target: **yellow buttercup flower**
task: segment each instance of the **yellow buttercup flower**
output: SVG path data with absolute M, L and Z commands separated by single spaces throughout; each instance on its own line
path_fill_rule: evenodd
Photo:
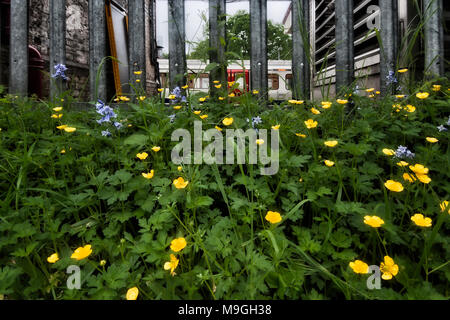
M 171 250 L 175 252 L 179 252 L 183 250 L 186 247 L 187 243 L 185 239 L 186 238 L 176 238 L 178 239 L 174 239 L 171 243 L 171 247 L 170 245 Z
M 161 149 L 162 148 L 158 146 L 154 146 L 152 149 L 152 151 L 156 152 L 156 153 L 160 151 Z
M 395 155 L 395 151 L 394 150 L 385 148 L 385 149 L 382 150 L 383 153 L 388 156 L 393 156 Z
M 218 97 L 219 101 L 223 101 L 226 99 L 223 97 Z
M 64 130 L 65 132 L 72 133 L 76 131 L 77 129 L 73 127 L 65 127 Z
M 437 143 L 439 140 L 433 137 L 427 137 L 426 140 L 431 143 Z
M 338 141 L 334 140 L 330 141 L 328 141 L 324 142 L 324 145 L 332 148 L 337 146 L 338 145 Z
M 414 113 L 416 111 L 416 107 L 411 105 L 407 105 L 405 108 L 407 112 L 412 113 Z
M 331 167 L 333 167 L 335 164 L 335 162 L 329 160 L 325 160 L 324 162 L 326 166 Z
M 169 95 L 168 98 L 170 100 L 175 100 L 176 98 L 176 96 L 174 95 Z
M 257 145 L 262 145 L 266 142 L 262 139 L 257 139 L 259 140 L 256 140 Z
M 215 84 L 215 88 L 219 89 L 223 86 L 220 84 L 216 85 Z
M 417 180 L 414 176 L 408 173 L 404 173 L 403 176 L 403 178 L 404 180 L 409 182 L 412 183 Z
M 230 81 L 232 82 L 228 82 L 228 84 L 230 87 L 234 85 L 235 83 L 235 81 Z
M 225 118 L 222 122 L 225 126 L 229 126 L 233 124 L 234 120 L 231 116 L 230 118 Z
M 141 71 L 135 71 L 134 74 L 137 75 L 142 75 L 143 72 Z
M 105 266 L 107 262 L 106 260 L 101 260 L 100 262 L 100 266 Z
M 208 118 L 208 115 L 204 115 L 200 116 L 201 119 L 204 120 Z
M 61 154 L 65 154 L 66 152 L 65 148 L 64 150 L 63 148 L 60 152 Z
M 228 95 L 230 98 L 234 98 L 236 95 L 233 93 L 232 93 Z
M 64 109 L 61 107 L 57 107 L 52 109 L 54 110 L 52 111 L 56 112 L 60 112 Z
M 420 181 L 425 184 L 429 184 L 432 180 L 431 179 L 428 175 L 424 174 L 417 174 L 416 172 L 416 176 L 419 180 Z
M 215 84 L 219 84 L 221 82 L 217 80 L 216 80 L 212 82 Z
M 222 131 L 224 130 L 218 126 L 215 126 L 215 130 L 216 129 L 221 132 Z
M 366 89 L 366 92 L 370 93 L 376 90 L 374 89 L 376 88 L 368 88 L 370 89 Z
M 189 181 L 185 181 L 184 178 L 180 177 L 179 178 L 174 180 L 173 182 L 174 186 L 178 189 L 185 189 L 189 183 Z
M 302 100 L 296 100 L 296 104 L 299 105 L 305 104 L 304 103 L 304 101 Z
M 307 128 L 310 129 L 316 128 L 318 126 L 318 122 L 313 120 L 314 119 L 310 119 L 304 122 Z
M 139 99 L 140 101 L 144 101 L 146 98 L 146 96 L 140 96 Z
M 181 88 L 184 90 L 185 90 L 189 88 L 189 85 L 186 85 Z
M 398 265 L 396 265 L 394 261 L 391 257 L 387 256 L 384 257 L 384 262 L 380 262 L 380 270 L 383 274 L 382 275 L 382 279 L 387 280 L 391 280 L 394 275 L 395 277 L 398 273 L 399 269 Z
M 425 175 L 429 173 L 429 169 L 420 164 L 416 164 L 413 166 L 408 167 L 415 173 L 421 175 Z
M 385 187 L 391 191 L 396 192 L 402 192 L 404 190 L 403 185 L 399 182 L 397 182 L 393 180 L 389 180 L 385 183 Z
M 254 90 L 251 92 L 255 95 L 259 94 L 259 91 L 258 90 Z
M 179 261 L 176 257 L 175 255 L 171 254 L 170 257 L 170 261 L 165 263 L 164 265 L 164 269 L 166 270 L 170 270 L 171 275 L 174 276 L 175 276 L 175 272 L 174 272 L 177 267 L 179 263 Z
M 354 262 L 350 262 L 349 265 L 355 273 L 360 274 L 367 274 L 369 271 L 369 266 L 364 262 L 360 260 L 355 260 Z
M 153 178 L 154 176 L 155 171 L 153 170 L 152 170 L 148 173 L 142 173 L 142 175 L 144 178 L 149 179 L 149 180 Z
M 180 172 L 184 169 L 183 168 L 182 166 L 178 166 L 177 170 Z
M 140 83 L 142 81 L 139 79 L 134 80 L 137 82 L 135 83 Z
M 441 85 L 433 85 L 433 86 L 432 90 L 436 92 L 441 90 Z
M 274 224 L 278 223 L 282 221 L 282 218 L 280 214 L 281 213 L 270 211 L 269 210 L 265 218 L 265 219 L 271 223 Z
M 85 245 L 87 246 L 77 248 L 71 256 L 72 259 L 75 259 L 79 261 L 84 259 L 88 257 L 92 252 L 91 245 Z
M 409 164 L 410 163 L 403 161 L 401 161 L 397 163 L 398 166 L 403 167 L 407 167 Z
M 203 98 L 199 98 L 200 103 L 201 102 L 205 102 L 206 100 L 206 99 L 204 96 Z
M 306 138 L 308 136 L 304 135 L 306 134 L 296 133 L 296 136 L 303 138 Z
M 57 129 L 62 130 L 63 130 L 69 126 L 65 125 L 60 125 L 62 126 L 58 126 Z
M 174 106 L 173 108 L 176 110 L 179 110 L 183 107 L 181 106 Z
M 405 98 L 405 95 L 396 95 L 396 98 L 400 99 Z
M 332 106 L 332 102 L 326 101 L 325 101 L 321 103 L 322 107 L 322 108 L 327 109 L 331 107 Z
M 51 117 L 51 118 L 56 119 L 61 119 L 63 116 L 63 114 L 53 114 Z
M 162 93 L 164 90 L 165 89 L 159 88 L 158 91 L 160 93 Z
M 348 100 L 342 99 L 337 99 L 337 101 L 338 103 L 343 105 L 348 103 Z
M 311 108 L 311 110 L 310 110 L 312 113 L 316 115 L 320 115 L 322 113 L 320 111 L 315 108 Z
M 403 69 L 398 70 L 398 73 L 405 73 L 409 70 L 407 68 L 403 68 Z
M 131 99 L 125 96 L 121 96 L 119 99 L 122 101 L 127 102 L 131 101 L 129 100 Z
M 411 219 L 417 226 L 426 227 L 431 227 L 432 225 L 432 219 L 427 217 L 425 217 L 421 214 L 418 213 L 411 217 Z
M 48 263 L 54 264 L 55 263 L 58 261 L 59 261 L 59 257 L 57 253 L 55 253 L 53 254 L 47 258 Z
M 144 152 L 143 153 L 139 153 L 135 156 L 141 160 L 146 160 L 148 157 L 149 156 L 148 153 Z
M 201 111 L 194 111 L 193 113 L 196 115 L 200 115 L 201 113 Z
M 273 128 L 271 129 L 275 130 L 279 130 L 281 126 L 282 125 L 276 125 L 271 127 Z
M 135 288 L 132 288 L 127 291 L 126 298 L 128 300 L 137 300 L 139 293 L 139 291 L 137 287 L 133 287 Z
M 376 216 L 365 216 L 364 219 L 364 223 L 374 228 L 378 228 L 385 223 L 380 217 Z
M 421 93 L 417 93 L 416 96 L 418 98 L 424 100 L 422 99 L 426 99 L 428 98 L 430 94 L 427 92 L 419 92 Z
M 445 212 L 446 209 L 450 215 L 450 206 L 449 201 L 446 200 L 444 201 L 441 203 L 440 202 L 440 206 L 441 212 Z

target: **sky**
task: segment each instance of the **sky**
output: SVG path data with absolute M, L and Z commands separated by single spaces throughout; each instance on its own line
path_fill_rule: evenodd
M 192 45 L 187 44 L 189 41 L 194 42 L 199 42 L 205 37 L 203 36 L 205 24 L 202 19 L 202 15 L 208 17 L 208 1 L 189 0 L 185 2 L 185 12 L 187 53 L 192 50 Z M 164 47 L 163 52 L 168 53 L 168 0 L 156 0 L 157 20 L 157 40 L 159 45 Z M 283 19 L 291 1 L 278 1 L 274 2 L 269 0 L 267 4 L 268 19 L 275 23 L 282 23 Z M 232 15 L 238 11 L 241 10 L 249 11 L 249 1 L 241 1 L 243 2 L 227 3 L 227 14 Z

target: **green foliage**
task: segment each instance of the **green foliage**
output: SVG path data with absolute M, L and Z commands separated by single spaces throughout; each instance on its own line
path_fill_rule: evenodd
M 250 14 L 244 11 L 239 11 L 234 15 L 228 18 L 226 25 L 226 50 L 228 53 L 228 60 L 235 60 L 235 56 L 230 53 L 235 53 L 245 60 L 250 60 L 250 54 L 251 45 L 250 36 Z M 275 24 L 269 20 L 267 24 L 267 52 L 268 59 L 277 60 L 292 60 L 292 37 L 284 32 L 284 26 L 281 24 Z M 188 59 L 196 59 L 205 60 L 209 59 L 209 39 L 207 35 L 205 40 L 198 42 L 193 50 L 189 55 Z
M 334 102 L 329 109 L 320 108 L 321 101 L 308 101 L 301 105 L 286 102 L 263 110 L 258 100 L 251 93 L 221 101 L 211 97 L 201 104 L 198 95 L 187 94 L 187 101 L 177 112 L 156 97 L 133 101 L 116 109 L 120 131 L 107 124 L 99 125 L 95 107 L 78 112 L 67 102 L 61 119 L 51 119 L 56 104 L 7 96 L 0 104 L 0 297 L 10 299 L 124 299 L 129 288 L 138 287 L 140 299 L 448 299 L 449 267 L 449 214 L 441 212 L 440 203 L 450 199 L 450 162 L 449 131 L 438 131 L 437 126 L 447 127 L 450 113 L 449 82 L 443 79 L 441 91 L 432 91 L 432 82 L 421 83 L 416 87 L 431 93 L 428 99 L 420 101 L 412 90 L 404 101 L 391 96 L 370 98 L 365 94 L 354 94 L 346 106 Z M 278 173 L 272 176 L 259 176 L 260 164 L 225 165 L 183 164 L 180 169 L 171 160 L 171 152 L 176 143 L 171 141 L 171 133 L 182 127 L 193 134 L 193 123 L 201 118 L 191 110 L 202 110 L 204 130 L 220 127 L 225 116 L 234 118 L 231 128 L 250 129 L 252 117 L 261 116 L 257 129 L 270 129 L 279 124 L 281 141 Z M 355 274 L 349 266 L 350 261 L 361 260 L 370 265 L 379 265 L 388 254 L 400 268 L 393 280 L 382 280 L 382 290 L 368 290 L 366 284 L 368 275 Z M 382 149 L 396 149 L 401 144 L 416 153 L 414 159 L 403 159 L 411 165 L 422 164 L 429 169 L 430 183 L 404 181 L 403 174 L 412 172 L 409 167 L 400 167 L 398 158 L 383 154 Z M 81 268 L 81 290 L 68 290 L 66 268 L 75 264 Z M 74 250 L 88 244 L 92 246 L 92 254 L 80 261 L 70 258 Z M 416 212 L 432 219 L 432 227 L 418 227 L 410 219 Z M 364 223 L 364 217 L 378 215 L 385 223 L 377 230 Z M 405 189 L 399 193 L 389 191 L 383 184 L 388 180 L 400 181 Z M 177 253 L 171 249 L 172 240 L 183 237 L 188 245 Z M 264 218 L 269 211 L 279 212 L 283 220 L 273 225 Z M 164 268 L 172 253 L 179 262 L 172 274 Z M 392 104 L 416 106 L 414 114 L 404 110 L 396 112 Z M 177 189 L 172 182 L 181 176 L 190 183 L 183 189 Z M 78 129 L 72 134 L 56 128 L 64 123 Z M 309 119 L 317 120 L 317 128 L 308 130 L 303 122 Z M 53 264 L 46 259 L 57 252 L 60 260 Z M 329 139 L 340 143 L 333 148 L 323 145 Z M 437 137 L 438 143 L 426 142 L 426 137 Z M 135 155 L 148 152 L 148 158 L 141 160 Z M 333 160 L 335 166 L 327 167 L 323 160 Z M 152 171 L 154 176 L 147 180 L 142 174 Z M 321 111 L 319 115 L 311 114 L 312 106 Z M 113 137 L 101 135 L 108 127 Z M 162 147 L 159 152 L 152 150 L 154 146 Z M 175 112 L 173 123 L 168 116 Z M 222 97 L 229 94 L 224 87 Z

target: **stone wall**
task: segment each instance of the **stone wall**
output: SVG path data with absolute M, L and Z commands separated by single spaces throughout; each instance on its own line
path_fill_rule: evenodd
M 67 74 L 70 79 L 68 88 L 73 96 L 79 99 L 87 101 L 89 94 L 89 32 L 88 9 L 88 0 L 67 0 L 66 7 L 66 64 L 69 69 Z M 45 73 L 44 78 L 44 94 L 48 96 L 50 75 L 49 64 L 49 0 L 29 0 L 29 45 L 33 46 L 40 52 L 45 63 L 44 69 Z M 147 82 L 148 94 L 154 93 L 155 87 L 155 70 L 151 63 L 150 58 L 147 64 Z M 106 67 L 106 71 L 108 75 L 108 97 L 114 95 L 114 85 L 111 65 Z M 3 64 L 3 68 L 0 68 L 0 73 L 3 71 L 3 80 L 0 74 L 0 82 L 6 85 L 5 81 L 7 65 Z M 120 5 L 127 9 L 128 0 L 116 0 Z M 151 54 L 151 44 L 148 40 L 146 46 L 148 58 Z M 149 1 L 146 2 L 147 25 L 150 18 L 149 13 Z M 7 52 L 3 52 L 3 56 L 7 57 Z M 150 24 L 147 28 L 149 31 Z

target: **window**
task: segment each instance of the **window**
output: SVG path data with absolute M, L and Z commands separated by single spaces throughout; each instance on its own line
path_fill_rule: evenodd
M 279 88 L 279 75 L 277 74 L 269 74 L 268 77 L 268 89 L 271 90 L 278 90 Z
M 285 86 L 287 91 L 288 90 L 292 90 L 293 84 L 293 75 L 291 74 L 287 74 L 286 77 Z

